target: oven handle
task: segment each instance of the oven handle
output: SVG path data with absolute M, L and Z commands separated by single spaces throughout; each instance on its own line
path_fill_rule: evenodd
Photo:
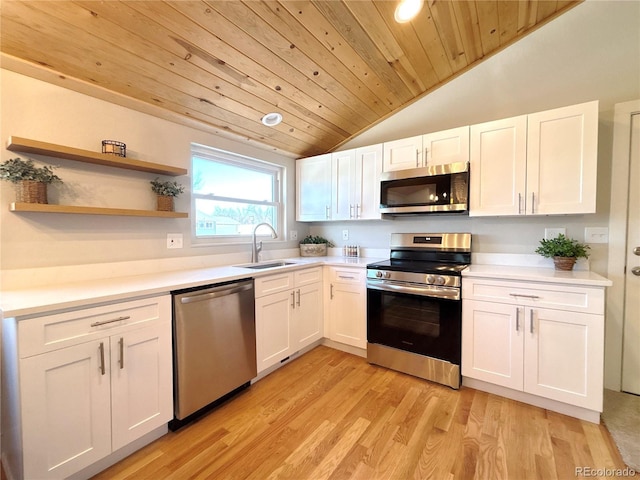
M 421 296 L 431 297 L 454 300 L 460 300 L 460 289 L 455 287 L 440 287 L 421 286 L 401 285 L 390 283 L 387 281 L 377 282 L 369 280 L 366 285 L 368 289 L 392 292 L 397 293 L 404 293 Z

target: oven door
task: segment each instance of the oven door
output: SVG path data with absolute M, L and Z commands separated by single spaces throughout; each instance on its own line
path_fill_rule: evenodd
M 406 289 L 400 286 L 383 282 L 369 282 L 367 290 L 367 335 L 369 343 L 375 343 L 439 359 L 460 365 L 461 349 L 461 328 L 462 302 L 457 295 L 449 294 L 447 298 L 433 297 L 433 287 L 412 286 Z

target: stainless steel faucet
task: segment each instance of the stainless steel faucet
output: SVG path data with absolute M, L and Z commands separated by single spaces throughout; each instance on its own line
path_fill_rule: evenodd
M 259 261 L 259 254 L 262 249 L 262 241 L 256 243 L 256 232 L 259 227 L 264 225 L 270 228 L 272 232 L 272 238 L 277 238 L 277 233 L 271 225 L 267 223 L 261 223 L 256 225 L 253 231 L 252 244 L 252 255 L 251 262 L 254 263 Z

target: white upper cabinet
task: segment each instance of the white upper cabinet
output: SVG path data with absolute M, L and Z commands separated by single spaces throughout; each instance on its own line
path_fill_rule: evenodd
M 470 215 L 516 215 L 523 213 L 522 205 L 526 184 L 526 151 L 527 141 L 526 136 L 527 116 L 522 116 L 499 120 L 471 126 L 470 141 Z
M 528 116 L 527 167 L 527 214 L 537 214 L 596 213 L 597 150 L 598 132 L 598 102 L 594 101 L 577 105 L 536 113 Z
M 387 172 L 415 168 L 422 166 L 422 135 L 415 136 L 383 143 L 383 171 Z
M 430 166 L 469 161 L 469 127 L 465 126 L 442 131 L 426 134 L 422 138 L 424 166 Z
M 469 127 L 466 126 L 407 138 L 384 143 L 384 164 L 383 168 L 384 172 L 461 162 L 467 162 L 469 158 Z
M 594 213 L 596 200 L 598 113 L 598 101 L 586 103 L 472 126 L 470 142 L 470 212 L 470 216 L 497 215 L 534 215 Z
M 382 169 L 382 144 L 332 153 L 332 199 L 331 220 L 340 220 L 381 219 L 379 208 L 380 200 L 380 176 Z
M 331 218 L 331 205 L 332 171 L 331 167 L 332 161 L 332 154 L 325 154 L 302 159 L 296 161 L 296 217 L 297 221 L 323 221 Z

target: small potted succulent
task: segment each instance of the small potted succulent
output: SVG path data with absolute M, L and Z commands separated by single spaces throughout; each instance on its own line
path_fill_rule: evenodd
M 184 192 L 184 186 L 181 185 L 174 181 L 161 181 L 158 177 L 150 182 L 152 190 L 157 196 L 157 211 L 174 211 L 174 198 Z
M 577 259 L 580 258 L 588 258 L 589 254 L 589 245 L 583 244 L 574 239 L 568 238 L 564 234 L 560 234 L 556 237 L 551 239 L 542 239 L 539 246 L 535 252 L 547 258 L 553 258 L 556 270 L 572 270 Z
M 25 160 L 18 158 L 14 158 L 6 161 L 0 165 L 0 179 L 8 181 L 16 185 L 16 202 L 35 203 L 40 203 L 44 204 L 48 203 L 47 198 L 47 185 L 54 183 L 62 183 L 62 179 L 53 173 L 53 166 L 47 166 L 37 167 L 31 159 Z
M 335 245 L 330 241 L 323 237 L 319 236 L 308 235 L 304 239 L 300 241 L 300 256 L 304 257 L 319 256 L 326 256 L 327 252 L 327 247 L 332 247 Z

